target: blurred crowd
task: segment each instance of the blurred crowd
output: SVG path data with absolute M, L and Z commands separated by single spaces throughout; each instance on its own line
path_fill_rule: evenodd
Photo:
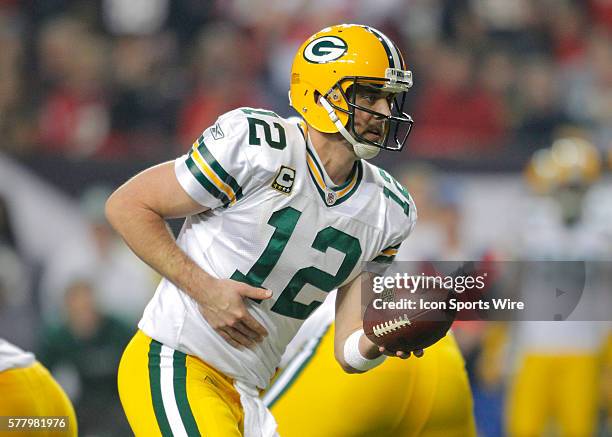
M 52 371 L 74 401 L 83 436 L 129 435 L 116 394 L 117 363 L 159 278 L 130 252 L 106 223 L 103 213 L 104 200 L 117 181 L 130 175 L 112 169 L 126 163 L 151 163 L 180 156 L 219 115 L 238 106 L 264 107 L 284 116 L 292 115 L 287 98 L 291 60 L 305 38 L 326 25 L 342 22 L 366 23 L 381 29 L 400 45 L 416 82 L 406 108 L 416 122 L 405 153 L 386 156 L 411 192 L 419 209 L 419 223 L 408 247 L 413 256 L 453 260 L 480 256 L 488 249 L 514 242 L 524 211 L 517 206 L 527 191 L 515 173 L 493 178 L 475 174 L 449 175 L 449 163 L 486 173 L 493 168 L 520 171 L 534 151 L 550 146 L 555 138 L 572 134 L 588 139 L 605 155 L 612 147 L 612 1 L 608 0 L 89 0 L 0 0 L 0 336 L 34 352 Z M 473 383 L 482 435 L 501 435 L 503 378 L 495 366 L 480 368 L 481 359 L 495 354 L 487 345 L 489 330 L 477 324 L 457 328 Z M 27 167 L 42 170 L 75 196 L 71 198 L 38 179 Z M 609 181 L 596 203 L 609 205 L 612 191 Z M 105 186 L 91 186 L 92 180 L 104 180 Z M 430 163 L 448 166 L 440 173 Z M 606 391 L 612 406 L 612 387 Z M 35 163 L 47 160 L 43 169 Z
M 176 0 L 132 1 L 106 0 L 0 0 L 0 149 L 24 157 L 48 154 L 79 158 L 159 160 L 179 155 L 219 114 L 238 106 L 264 107 L 290 116 L 287 97 L 290 64 L 297 47 L 310 34 L 328 24 L 340 22 L 366 23 L 378 27 L 399 43 L 415 76 L 415 86 L 408 104 L 417 126 L 409 142 L 410 157 L 474 160 L 490 157 L 524 159 L 531 151 L 544 146 L 563 128 L 579 126 L 601 149 L 609 146 L 612 134 L 612 6 L 608 0 L 382 0 L 377 2 L 340 0 Z

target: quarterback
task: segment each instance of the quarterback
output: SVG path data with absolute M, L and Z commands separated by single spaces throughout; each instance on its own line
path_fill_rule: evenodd
M 276 422 L 258 395 L 272 379 L 285 348 L 306 318 L 336 289 L 334 356 L 346 373 L 364 372 L 380 364 L 390 353 L 370 342 L 362 332 L 360 279 L 364 262 L 389 263 L 414 226 L 417 211 L 408 192 L 386 172 L 366 162 L 382 149 L 401 151 L 413 122 L 401 109 L 413 80 L 397 47 L 388 37 L 370 26 L 338 25 L 318 31 L 301 46 L 292 65 L 289 98 L 301 119 L 284 119 L 270 111 L 242 107 L 223 115 L 196 140 L 186 155 L 143 171 L 121 187 L 107 201 L 107 218 L 135 253 L 164 276 L 139 323 L 139 330 L 124 352 L 118 374 L 120 398 L 131 427 L 137 436 L 276 436 Z M 187 217 L 176 242 L 167 230 L 165 218 Z M 412 351 L 399 351 L 396 355 L 406 359 Z

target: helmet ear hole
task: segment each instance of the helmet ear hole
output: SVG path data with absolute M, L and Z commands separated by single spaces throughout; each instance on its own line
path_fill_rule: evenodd
M 313 94 L 315 104 L 319 104 L 319 98 L 320 100 L 321 94 L 319 92 L 315 90 Z

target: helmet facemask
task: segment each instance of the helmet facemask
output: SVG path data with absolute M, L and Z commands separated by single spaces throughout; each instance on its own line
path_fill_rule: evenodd
M 321 99 L 333 122 L 339 125 L 335 115 L 331 113 L 331 109 L 342 112 L 348 115 L 348 121 L 344 129 L 339 129 L 340 133 L 353 145 L 358 155 L 358 147 L 366 152 L 364 154 L 373 156 L 360 156 L 366 159 L 375 156 L 381 149 L 396 151 L 401 151 L 413 126 L 413 119 L 403 110 L 406 99 L 406 93 L 412 84 L 411 72 L 388 68 L 386 74 L 386 78 L 355 76 L 344 77 L 335 84 Z M 355 121 L 355 113 L 357 109 L 374 115 L 376 119 L 383 120 L 380 140 L 370 140 L 356 130 Z M 389 104 L 389 115 L 378 112 L 357 103 L 357 96 L 361 94 L 379 94 L 378 98 L 385 96 Z M 352 138 L 346 138 L 347 133 Z

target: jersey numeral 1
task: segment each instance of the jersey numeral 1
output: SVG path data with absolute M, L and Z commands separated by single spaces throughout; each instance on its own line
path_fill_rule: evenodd
M 245 283 L 255 287 L 260 287 L 275 266 L 295 228 L 301 214 L 301 212 L 291 207 L 287 207 L 273 213 L 267 223 L 272 226 L 275 230 L 265 249 L 258 260 L 245 275 L 237 270 L 231 275 L 230 279 Z
M 346 280 L 360 258 L 362 250 L 358 239 L 330 226 L 318 232 L 311 247 L 324 254 L 330 247 L 346 254 L 336 274 L 332 275 L 313 266 L 300 269 L 291 279 L 272 307 L 272 311 L 286 316 L 303 320 L 309 316 L 322 302 L 316 301 L 306 305 L 294 300 L 305 285 L 310 284 L 325 292 L 331 291 Z M 268 222 L 275 230 L 265 250 L 246 275 L 236 270 L 230 278 L 257 287 L 261 287 L 263 283 L 279 260 L 296 225 L 301 213 L 293 208 L 287 207 L 273 213 Z
M 380 174 L 386 182 L 390 184 L 393 183 L 398 190 L 403 195 L 404 199 L 401 198 L 391 191 L 388 187 L 384 187 L 383 194 L 398 204 L 403 210 L 406 215 L 410 217 L 410 205 L 409 200 L 410 196 L 407 190 L 389 174 L 383 170 L 379 169 Z

